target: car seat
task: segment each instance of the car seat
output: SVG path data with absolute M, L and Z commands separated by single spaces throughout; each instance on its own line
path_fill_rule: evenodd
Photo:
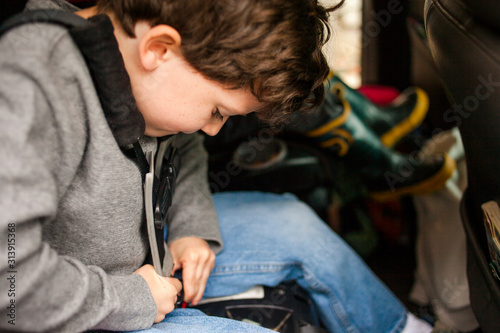
M 448 92 L 452 107 L 442 115 L 444 120 L 458 126 L 463 140 L 467 165 L 468 186 L 461 203 L 461 217 L 467 237 L 467 269 L 470 291 L 471 306 L 482 330 L 486 332 L 498 332 L 500 328 L 500 281 L 490 267 L 491 260 L 483 219 L 482 204 L 500 198 L 500 180 L 498 176 L 500 144 L 500 90 L 500 21 L 497 16 L 500 11 L 500 2 L 493 0 L 427 0 L 425 4 L 425 25 L 431 52 L 444 84 Z

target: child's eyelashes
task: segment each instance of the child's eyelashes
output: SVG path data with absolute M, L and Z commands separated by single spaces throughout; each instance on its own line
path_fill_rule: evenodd
M 220 113 L 218 108 L 215 108 L 212 112 L 212 119 L 214 119 L 218 121 L 223 121 L 224 119 L 224 118 Z

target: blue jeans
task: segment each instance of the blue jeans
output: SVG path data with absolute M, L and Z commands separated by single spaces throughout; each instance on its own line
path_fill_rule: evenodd
M 283 281 L 294 280 L 308 292 L 317 306 L 320 319 L 329 332 L 401 332 L 406 323 L 406 310 L 393 294 L 377 278 L 351 248 L 342 241 L 308 206 L 289 194 L 281 195 L 257 192 L 227 192 L 213 195 L 225 248 L 216 256 L 215 267 L 208 281 L 204 297 L 224 296 L 242 292 L 256 285 L 275 286 Z M 271 332 L 258 327 L 231 320 L 206 316 L 193 310 L 179 309 L 168 315 L 162 323 L 156 324 L 148 332 Z

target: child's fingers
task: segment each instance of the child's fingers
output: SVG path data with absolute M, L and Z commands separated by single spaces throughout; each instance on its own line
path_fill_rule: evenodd
M 177 300 L 177 295 L 182 288 L 181 282 L 177 279 L 164 277 L 157 274 L 152 265 L 145 265 L 134 272 L 144 278 L 151 292 L 157 308 L 157 314 L 154 321 L 156 323 L 162 321 L 167 313 L 171 312 L 174 308 Z
M 207 266 L 205 265 L 200 271 L 199 286 L 197 294 L 194 296 L 193 301 L 192 300 L 193 305 L 197 305 L 198 303 L 202 298 L 206 287 L 207 281 L 211 272 L 213 265 Z
M 177 295 L 182 288 L 182 284 L 178 279 L 172 278 L 168 278 L 157 275 L 161 282 L 162 288 L 156 291 L 158 301 L 156 305 L 157 305 L 158 314 L 157 314 L 155 322 L 159 319 L 162 321 L 166 314 L 170 313 L 174 309 L 177 299 Z M 161 292 L 161 296 L 157 295 Z
M 200 301 L 204 293 L 207 281 L 212 269 L 213 269 L 215 256 L 208 255 L 200 257 L 198 261 L 192 263 L 188 272 L 183 278 L 184 280 L 188 275 L 190 280 L 189 281 L 190 287 L 187 292 L 186 289 L 186 283 L 184 283 L 184 288 L 186 300 L 192 302 L 194 306 Z M 188 293 L 187 297 L 186 292 Z
M 175 240 L 169 246 L 174 257 L 175 265 L 174 270 L 182 267 L 182 273 L 184 289 L 184 298 L 186 302 L 192 302 L 195 298 L 198 302 L 204 292 L 207 280 L 215 261 L 215 255 L 205 240 L 193 237 L 186 237 Z
M 171 284 L 174 286 L 177 291 L 177 295 L 178 294 L 181 292 L 182 288 L 183 287 L 181 282 L 177 278 L 173 278 L 169 277 L 167 278 L 163 278 L 165 279 Z
M 171 272 L 171 276 L 174 276 L 174 273 L 178 270 L 182 268 L 182 265 L 180 263 L 176 262 L 174 262 L 174 266 Z
M 183 271 L 182 272 L 183 276 L 184 294 L 184 300 L 187 302 L 191 302 L 194 297 L 198 291 L 198 285 L 196 277 L 196 269 L 197 263 L 191 262 L 186 262 L 183 267 Z

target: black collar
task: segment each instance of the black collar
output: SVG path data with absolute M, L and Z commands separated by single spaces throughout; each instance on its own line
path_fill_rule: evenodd
M 85 58 L 108 123 L 119 146 L 125 147 L 137 141 L 145 132 L 145 120 L 139 111 L 131 89 L 130 79 L 126 70 L 113 30 L 113 25 L 107 15 L 97 15 L 89 19 L 90 24 L 70 29 L 70 33 Z

